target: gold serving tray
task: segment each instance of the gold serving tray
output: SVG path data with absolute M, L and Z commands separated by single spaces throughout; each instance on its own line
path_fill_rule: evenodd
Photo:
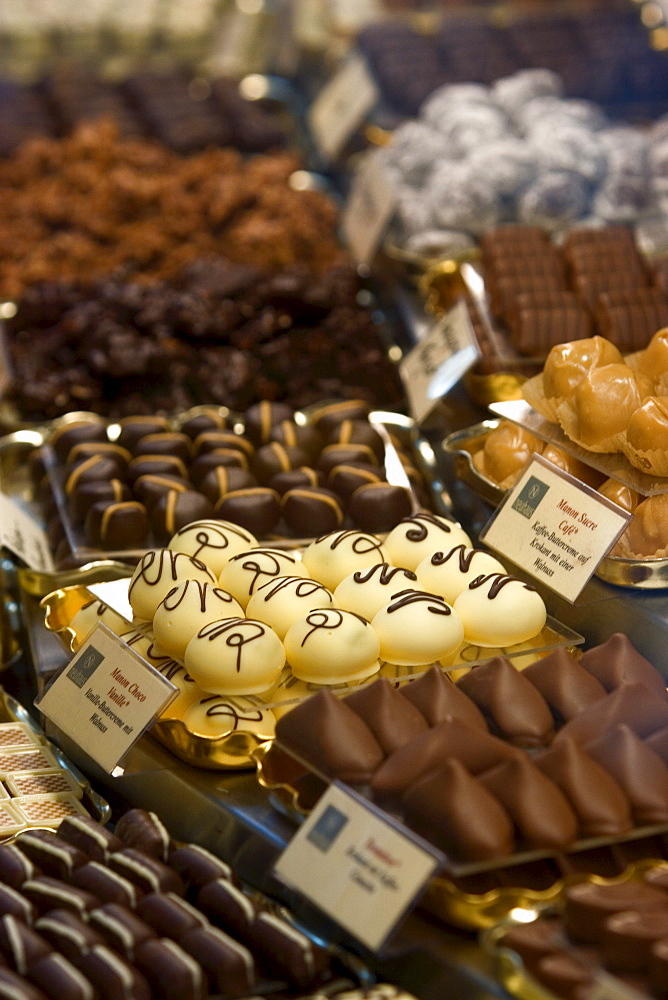
M 504 411 L 504 415 L 449 434 L 442 441 L 443 450 L 453 458 L 456 476 L 493 507 L 497 508 L 508 492 L 477 469 L 473 462 L 473 454 L 480 448 L 491 431 L 496 429 L 503 419 L 512 419 L 509 414 L 520 410 L 513 404 L 505 404 L 494 409 Z M 653 590 L 668 587 L 668 558 L 636 559 L 608 556 L 599 563 L 594 575 L 603 581 L 622 587 L 645 590 Z M 589 454 L 566 440 L 563 449 L 582 461 L 596 468 L 601 468 L 593 459 L 608 458 L 612 456 L 591 456 L 592 461 L 588 461 Z M 539 421 L 550 427 L 555 427 L 539 416 L 537 421 L 528 426 L 522 423 L 528 430 L 562 448 L 562 442 L 539 432 Z M 650 478 L 634 469 L 637 475 L 631 477 L 634 489 L 638 488 L 638 477 Z M 661 492 L 656 480 L 651 480 L 656 487 L 655 492 Z M 523 413 L 527 404 L 521 404 Z M 668 489 L 668 482 L 663 489 Z
M 550 896 L 518 898 L 517 905 L 484 928 L 479 938 L 481 947 L 492 959 L 498 979 L 509 993 L 518 1000 L 559 1000 L 556 994 L 541 983 L 527 970 L 520 955 L 512 949 L 502 944 L 503 937 L 512 928 L 532 922 L 539 917 L 557 914 L 561 908 L 566 888 L 571 885 L 582 882 L 604 885 L 613 885 L 633 881 L 640 881 L 644 873 L 666 864 L 664 860 L 648 858 L 631 864 L 619 877 L 605 878 L 594 875 L 579 875 L 564 880 Z M 633 998 L 643 996 L 627 985 L 619 982 L 615 976 L 601 969 L 601 982 L 608 981 L 613 989 L 609 995 L 604 989 L 603 995 Z
M 443 870 L 431 880 L 420 902 L 421 907 L 440 919 L 462 928 L 477 929 L 492 927 L 515 909 L 546 905 L 559 898 L 565 886 L 575 881 L 600 877 L 595 871 L 614 868 L 618 877 L 625 877 L 634 864 L 646 865 L 644 856 L 661 857 L 661 850 L 668 856 L 668 824 L 649 827 L 638 827 L 622 837 L 601 837 L 578 841 L 561 854 L 546 850 L 526 851 L 491 861 L 463 863 L 444 860 Z M 273 807 L 297 824 L 301 824 L 329 785 L 328 778 L 275 740 L 254 754 L 258 782 L 268 791 Z M 472 888 L 486 883 L 493 888 Z M 636 861 L 639 852 L 644 857 L 640 863 Z

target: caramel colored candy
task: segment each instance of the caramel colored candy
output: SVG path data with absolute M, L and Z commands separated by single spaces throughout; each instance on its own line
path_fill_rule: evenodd
M 600 943 L 606 919 L 614 913 L 630 910 L 641 912 L 662 909 L 666 906 L 666 896 L 663 891 L 633 880 L 618 883 L 600 884 L 593 882 L 582 882 L 566 887 L 564 895 L 564 923 L 567 934 L 575 941 L 596 944 Z
M 644 498 L 635 509 L 634 514 L 625 531 L 620 543 L 637 558 L 649 558 L 664 554 L 668 546 L 668 495 L 660 494 Z
M 621 353 L 613 344 L 598 335 L 592 338 L 557 345 L 551 350 L 546 360 L 543 373 L 543 381 L 545 393 L 548 398 L 569 396 L 589 370 L 599 366 L 622 362 Z
M 507 743 L 457 718 L 447 718 L 393 752 L 381 765 L 372 777 L 371 786 L 374 797 L 379 801 L 395 802 L 420 778 L 449 758 L 458 759 L 473 776 L 489 769 L 504 760 L 522 752 Z
M 574 434 L 583 445 L 593 447 L 605 445 L 615 436 L 625 431 L 631 416 L 651 389 L 645 382 L 644 376 L 637 376 L 624 362 L 597 367 L 588 372 L 579 383 L 573 393 L 573 405 L 576 418 Z

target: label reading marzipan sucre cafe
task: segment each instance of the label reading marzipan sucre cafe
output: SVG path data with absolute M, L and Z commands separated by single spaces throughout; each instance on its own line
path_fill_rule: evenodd
M 481 534 L 486 545 L 571 602 L 575 601 L 599 564 L 625 529 L 632 515 L 543 458 L 536 454 Z

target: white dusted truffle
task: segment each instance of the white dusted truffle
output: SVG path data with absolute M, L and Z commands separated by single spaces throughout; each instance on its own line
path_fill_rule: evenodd
M 537 68 L 521 70 L 509 76 L 501 78 L 495 81 L 491 89 L 493 98 L 510 116 L 514 116 L 521 108 L 531 100 L 540 97 L 563 98 L 564 84 L 559 74 L 547 69 Z
M 582 216 L 586 212 L 589 201 L 589 194 L 586 182 L 581 176 L 568 171 L 553 171 L 538 176 L 521 194 L 518 201 L 518 219 L 523 223 L 537 225 L 549 230 L 560 228 Z
M 482 178 L 475 175 L 469 163 L 455 163 L 441 166 L 432 176 L 428 189 L 428 198 L 433 207 L 433 217 L 438 227 L 464 230 L 471 233 L 478 234 L 499 223 L 501 216 L 501 203 L 496 191 Z
M 508 136 L 483 145 L 471 151 L 469 160 L 473 177 L 485 179 L 499 197 L 508 198 L 517 194 L 532 180 L 538 170 L 539 152 L 526 142 L 516 137 Z
M 392 174 L 396 172 L 401 179 L 402 183 L 412 188 L 419 188 L 425 183 L 437 163 L 444 159 L 450 159 L 451 155 L 446 138 L 427 122 L 413 120 L 401 124 L 392 134 L 391 142 L 377 152 L 383 166 Z

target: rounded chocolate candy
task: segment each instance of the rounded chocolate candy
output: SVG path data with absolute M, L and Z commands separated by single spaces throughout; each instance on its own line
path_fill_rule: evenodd
M 214 504 L 218 503 L 228 493 L 257 486 L 257 480 L 250 472 L 243 468 L 233 466 L 220 465 L 212 468 L 203 476 L 198 484 L 198 489 Z M 211 455 L 217 455 L 212 451 Z
M 226 494 L 218 503 L 215 508 L 216 516 L 228 520 L 245 528 L 258 536 L 266 535 L 274 528 L 280 518 L 280 497 L 275 491 L 267 487 L 251 487 L 244 489 L 239 489 Z
M 351 496 L 348 511 L 350 517 L 355 525 L 362 530 L 372 532 L 389 532 L 402 518 L 410 516 L 413 506 L 411 494 L 405 487 L 388 483 L 368 483 L 359 487 Z
M 168 491 L 156 499 L 151 509 L 150 516 L 151 527 L 157 538 L 161 543 L 167 543 L 173 534 L 181 528 L 193 521 L 209 518 L 213 516 L 213 507 L 209 500 L 199 492 L 192 490 L 180 491 L 176 489 Z
M 184 433 L 165 431 L 145 435 L 136 442 L 134 451 L 136 456 L 147 455 L 165 455 L 179 457 L 186 465 L 190 461 L 192 450 L 192 443 L 190 438 Z
M 168 431 L 170 427 L 168 419 L 163 416 L 150 416 L 134 415 L 121 418 L 118 423 L 120 429 L 116 439 L 117 443 L 133 451 L 137 442 L 146 435 Z
M 237 451 L 250 460 L 255 448 L 249 439 L 231 430 L 212 430 L 204 432 L 196 437 L 194 441 L 194 451 L 196 456 L 221 449 Z
M 248 461 L 245 455 L 237 449 L 227 448 L 218 448 L 201 454 L 195 457 L 190 465 L 189 472 L 192 482 L 199 488 L 204 478 L 213 470 L 219 468 L 236 468 L 248 472 Z
M 331 444 L 323 448 L 316 462 L 316 468 L 328 475 L 330 471 L 338 465 L 354 463 L 361 463 L 369 465 L 377 465 L 377 459 L 372 449 L 366 444 Z
M 244 423 L 246 436 L 257 446 L 270 442 L 272 428 L 283 420 L 291 420 L 295 412 L 289 404 L 264 400 L 249 407 L 244 414 Z
M 335 530 L 340 527 L 343 521 L 343 511 L 339 498 L 331 491 L 320 488 L 295 488 L 287 491 L 282 498 L 281 505 L 282 516 L 292 532 L 305 537 L 316 537 Z
M 308 464 L 308 458 L 305 452 L 300 448 L 282 444 L 278 442 L 271 442 L 258 448 L 251 463 L 251 469 L 261 483 L 268 483 L 278 472 L 284 472 Z
M 192 488 L 189 481 L 178 476 L 170 474 L 147 474 L 139 477 L 134 484 L 133 491 L 135 497 L 144 503 L 148 510 L 158 498 L 171 490 L 183 492 Z
M 342 400 L 318 408 L 312 416 L 312 422 L 325 437 L 329 437 L 340 423 L 345 420 L 364 420 L 370 412 L 370 405 L 365 400 Z
M 323 479 L 322 475 L 312 468 L 308 466 L 301 466 L 301 467 L 278 473 L 271 478 L 268 485 L 282 496 L 289 490 L 301 488 L 306 488 L 319 487 L 324 485 Z
M 336 426 L 328 438 L 328 444 L 341 444 L 345 445 L 362 444 L 370 447 L 379 463 L 383 463 L 385 452 L 385 446 L 383 440 L 378 432 L 367 420 L 346 418 Z
M 101 419 L 83 419 L 64 422 L 53 428 L 48 440 L 57 457 L 61 462 L 66 461 L 73 446 L 82 442 L 96 442 L 100 443 L 108 441 L 106 425 Z
M 323 445 L 323 439 L 318 430 L 311 424 L 299 424 L 291 420 L 284 420 L 273 426 L 270 435 L 270 441 L 276 442 L 303 450 L 310 458 L 314 458 L 320 451 Z
M 143 475 L 173 475 L 183 480 L 188 480 L 188 470 L 186 464 L 176 456 L 158 455 L 145 455 L 134 457 L 127 467 L 126 478 L 131 486 Z
M 86 516 L 84 529 L 87 544 L 107 549 L 124 549 L 145 547 L 149 532 L 149 522 L 146 508 L 141 502 L 129 500 L 118 502 L 109 502 L 102 500 L 92 504 Z
M 83 522 L 91 506 L 97 502 L 112 502 L 116 503 L 132 499 L 132 495 L 128 486 L 118 478 L 106 480 L 92 480 L 80 483 L 68 499 L 68 506 L 71 517 L 77 523 Z
M 376 483 L 381 483 L 385 481 L 385 472 L 380 466 L 375 466 L 362 463 L 343 463 L 330 470 L 327 479 L 327 486 L 343 499 L 346 505 L 355 491 L 361 486 Z

